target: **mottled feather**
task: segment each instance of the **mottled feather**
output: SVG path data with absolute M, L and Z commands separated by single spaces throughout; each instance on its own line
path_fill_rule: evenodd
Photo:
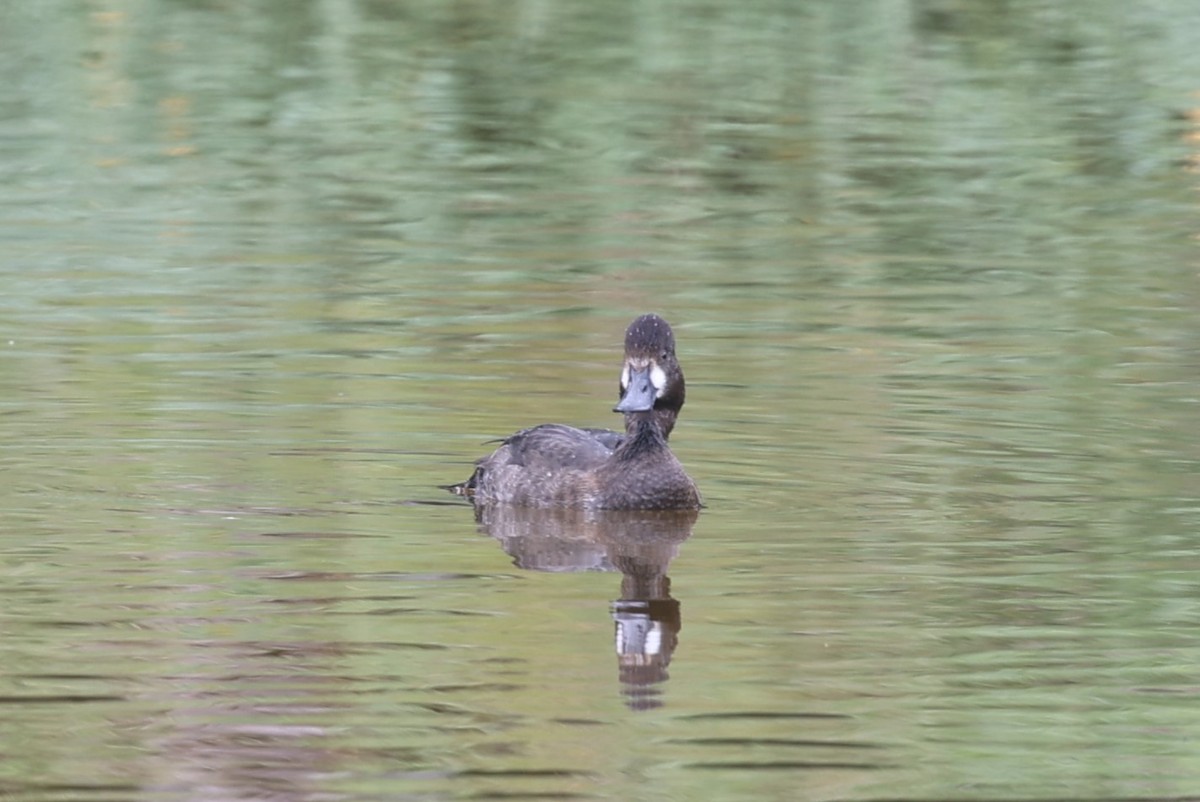
M 667 322 L 656 315 L 642 315 L 627 328 L 620 401 L 616 410 L 624 413 L 625 432 L 551 424 L 538 425 L 510 435 L 492 454 L 479 460 L 470 479 L 448 489 L 472 497 L 476 504 L 511 504 L 524 506 L 602 509 L 696 509 L 702 506 L 698 491 L 666 443 L 685 398 L 684 376 L 675 356 L 674 336 Z

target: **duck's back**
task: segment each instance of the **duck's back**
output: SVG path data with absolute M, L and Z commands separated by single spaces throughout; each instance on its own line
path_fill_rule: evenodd
M 538 507 L 573 507 L 599 509 L 694 509 L 703 506 L 696 487 L 654 428 L 646 436 L 631 437 L 604 429 L 581 429 L 560 424 L 545 424 L 520 431 L 506 439 L 496 451 L 478 462 L 472 478 L 457 491 L 473 495 L 476 503 L 501 503 Z
M 622 438 L 617 432 L 598 429 L 582 429 L 560 424 L 544 424 L 520 431 L 507 438 L 495 452 L 479 461 L 474 474 L 467 484 L 477 501 L 487 503 L 508 503 L 529 506 L 559 506 L 594 507 L 597 490 L 595 479 L 596 471 L 609 460 Z

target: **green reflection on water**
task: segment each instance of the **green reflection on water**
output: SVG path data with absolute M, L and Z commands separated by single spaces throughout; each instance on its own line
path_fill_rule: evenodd
M 1191 692 L 1196 491 L 1197 305 L 1194 4 L 987 4 L 518 4 L 337 2 L 288 6 L 15 4 L 0 12 L 1 50 L 0 377 L 6 640 L 0 655 L 5 790 L 36 791 L 94 781 L 93 795 L 181 794 L 202 784 L 239 792 L 597 793 L 616 798 L 881 798 L 1176 797 L 1197 787 Z M 525 573 L 474 525 L 469 509 L 409 504 L 450 501 L 436 486 L 464 478 L 487 439 L 545 419 L 610 427 L 621 331 L 632 315 L 655 309 L 674 323 L 690 396 L 672 444 L 711 504 L 670 569 L 683 621 L 660 712 L 635 715 L 620 700 L 608 604 L 621 594 L 617 575 Z

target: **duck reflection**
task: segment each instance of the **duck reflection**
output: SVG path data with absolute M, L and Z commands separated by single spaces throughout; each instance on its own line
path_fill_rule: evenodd
M 668 677 L 667 668 L 677 644 L 681 623 L 680 603 L 670 596 L 669 562 L 678 554 L 680 544 L 690 536 L 698 513 L 694 510 L 662 511 L 607 511 L 568 509 L 538 509 L 498 505 L 477 505 L 474 511 L 481 530 L 498 540 L 517 566 L 530 570 L 558 572 L 595 571 L 621 571 L 621 596 L 611 603 L 619 681 L 628 707 L 639 710 L 661 706 L 661 685 Z

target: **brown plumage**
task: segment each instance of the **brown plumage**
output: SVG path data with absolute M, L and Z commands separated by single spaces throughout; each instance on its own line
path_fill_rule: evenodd
M 496 451 L 477 462 L 474 474 L 466 481 L 448 489 L 473 498 L 476 504 L 500 503 L 539 507 L 574 507 L 592 509 L 695 509 L 703 506 L 698 490 L 666 443 L 685 400 L 685 381 L 675 354 L 674 334 L 665 320 L 650 313 L 634 320 L 627 329 L 619 401 L 614 410 L 625 414 L 625 433 L 545 423 L 508 436 Z

